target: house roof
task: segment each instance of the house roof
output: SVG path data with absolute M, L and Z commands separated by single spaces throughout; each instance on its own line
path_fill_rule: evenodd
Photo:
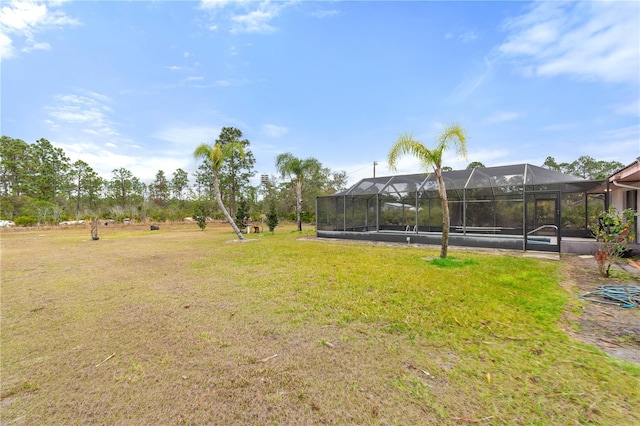
M 631 182 L 640 182 L 640 157 L 630 164 L 615 173 L 609 177 L 609 181 L 612 182 L 628 183 Z
M 446 183 L 447 190 L 487 188 L 494 189 L 500 187 L 508 187 L 539 186 L 563 184 L 573 184 L 590 188 L 600 185 L 601 181 L 588 181 L 581 178 L 529 164 L 517 164 L 515 165 L 457 170 L 443 172 L 443 177 Z M 437 190 L 437 185 L 434 174 L 430 173 L 413 174 L 389 176 L 363 179 L 347 190 L 333 195 L 347 195 L 354 196 L 381 193 L 398 193 L 431 190 Z

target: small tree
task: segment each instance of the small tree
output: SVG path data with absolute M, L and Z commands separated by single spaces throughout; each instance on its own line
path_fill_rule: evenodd
M 597 219 L 597 223 L 592 229 L 597 241 L 601 243 L 601 247 L 596 251 L 595 256 L 599 271 L 602 276 L 609 277 L 611 265 L 619 260 L 626 251 L 630 242 L 634 240 L 635 236 L 635 219 L 638 213 L 631 209 L 625 209 L 620 215 L 614 206 L 610 206 L 608 210 L 601 213 Z
M 217 141 L 214 145 L 201 144 L 194 150 L 194 158 L 205 158 L 209 160 L 211 164 L 211 168 L 213 175 L 213 183 L 216 200 L 220 209 L 228 223 L 229 223 L 240 240 L 244 239 L 242 233 L 236 225 L 232 217 L 229 213 L 223 202 L 220 187 L 220 183 L 219 174 L 225 159 L 238 152 L 243 156 L 242 146 L 231 143 L 223 145 Z
M 276 161 L 276 169 L 280 172 L 282 177 L 290 176 L 295 187 L 296 201 L 296 219 L 298 231 L 302 231 L 302 198 L 305 181 L 307 181 L 321 170 L 321 165 L 319 161 L 312 157 L 305 159 L 300 159 L 294 156 L 290 153 L 285 153 L 277 156 Z
M 269 231 L 273 233 L 275 228 L 277 227 L 279 222 L 276 210 L 275 203 L 276 202 L 271 202 L 270 205 L 268 213 L 266 215 L 266 223 L 269 229 Z
M 399 137 L 395 144 L 392 147 L 388 155 L 388 164 L 393 171 L 396 167 L 399 157 L 406 154 L 410 154 L 417 158 L 420 162 L 422 167 L 426 169 L 432 167 L 435 173 L 438 190 L 438 194 L 442 208 L 442 240 L 440 258 L 447 258 L 450 226 L 450 220 L 447 193 L 444 179 L 442 173 L 445 169 L 442 164 L 444 153 L 452 146 L 456 146 L 458 155 L 462 157 L 466 157 L 466 133 L 460 125 L 453 124 L 446 127 L 439 136 L 435 147 L 431 149 L 425 147 L 421 142 L 414 140 L 412 134 L 405 134 Z
M 242 198 L 239 202 L 237 208 L 235 216 L 235 222 L 238 228 L 242 230 L 245 230 L 248 224 L 249 212 L 249 208 L 246 199 Z
M 203 232 L 207 225 L 207 218 L 210 212 L 206 205 L 203 201 L 198 201 L 195 206 L 194 218 L 196 221 L 199 227 Z

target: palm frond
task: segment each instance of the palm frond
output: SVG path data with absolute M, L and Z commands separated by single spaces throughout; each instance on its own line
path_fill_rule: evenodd
M 412 155 L 418 159 L 422 167 L 428 167 L 433 161 L 433 153 L 420 142 L 414 139 L 412 134 L 405 133 L 399 137 L 389 152 L 387 161 L 391 170 L 396 170 L 399 158 L 405 155 Z
M 444 152 L 453 144 L 456 148 L 456 153 L 461 157 L 466 158 L 467 156 L 466 139 L 467 141 L 466 133 L 462 126 L 457 123 L 453 123 L 445 128 L 438 138 L 437 150 Z
M 193 155 L 195 159 L 200 159 L 209 158 L 212 147 L 209 145 L 205 143 L 200 143 L 202 144 L 198 145 L 194 151 Z
M 290 153 L 284 153 L 277 156 L 276 161 L 276 168 L 280 173 L 282 178 L 283 178 L 289 175 L 292 176 L 299 176 L 302 172 L 303 166 L 301 160 Z
M 201 143 L 194 151 L 194 158 L 199 159 L 209 159 L 212 164 L 212 168 L 215 170 L 219 170 L 225 157 L 222 149 L 220 143 L 215 143 L 213 146 L 205 143 Z
M 221 169 L 223 162 L 226 157 L 226 153 L 223 149 L 221 144 L 218 142 L 216 142 L 211 151 L 209 157 L 212 163 L 212 167 L 214 171 L 218 171 Z

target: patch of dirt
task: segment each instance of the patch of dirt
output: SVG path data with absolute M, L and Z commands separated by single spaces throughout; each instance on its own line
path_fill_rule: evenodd
M 608 285 L 627 286 L 640 286 L 640 270 L 626 263 L 627 262 L 612 266 L 613 278 L 600 277 L 594 257 L 583 258 L 575 255 L 562 255 L 562 261 L 563 278 L 562 285 L 577 298 L 567 307 L 564 317 L 564 328 L 567 333 L 577 340 L 597 347 L 613 357 L 640 364 L 640 307 L 630 308 L 623 308 L 618 306 L 590 301 L 580 297 L 585 294 L 596 290 L 598 286 Z

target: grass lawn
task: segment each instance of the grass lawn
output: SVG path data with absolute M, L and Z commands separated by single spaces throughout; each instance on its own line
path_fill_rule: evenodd
M 560 286 L 560 265 L 556 262 L 505 255 L 496 255 L 450 250 L 455 262 L 440 264 L 430 261 L 439 251 L 416 247 L 355 244 L 324 241 L 279 226 L 275 234 L 249 235 L 246 242 L 237 242 L 228 226 L 210 226 L 203 232 L 194 225 L 162 225 L 159 232 L 140 227 L 100 228 L 100 241 L 91 241 L 89 229 L 1 231 L 1 424 L 78 424 L 293 424 L 486 424 L 598 424 L 627 425 L 640 423 L 640 366 L 610 358 L 599 350 L 570 339 L 557 325 L 571 297 Z

